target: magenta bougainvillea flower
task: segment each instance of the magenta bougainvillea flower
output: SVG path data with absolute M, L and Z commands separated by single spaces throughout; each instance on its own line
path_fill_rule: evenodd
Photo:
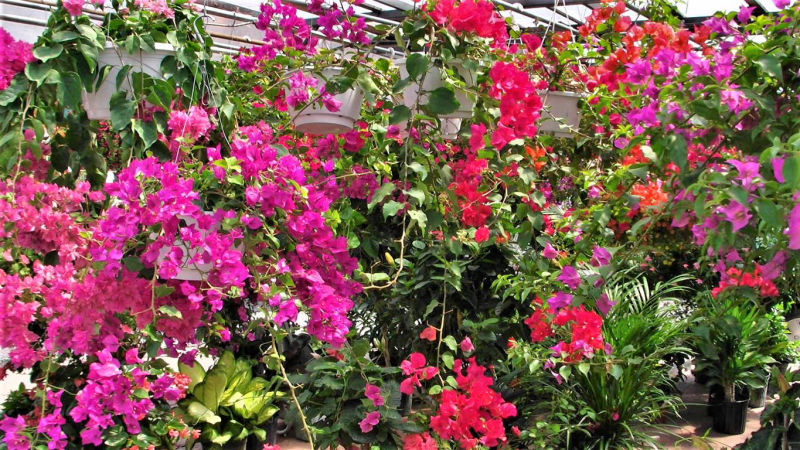
M 717 208 L 718 212 L 722 213 L 726 220 L 731 223 L 733 233 L 747 226 L 752 216 L 748 208 L 737 201 L 731 200 L 725 207 L 721 206 Z
M 572 266 L 563 266 L 562 270 L 557 279 L 566 285 L 573 290 L 577 288 L 580 284 L 581 280 L 579 275 L 576 269 Z
M 572 295 L 559 291 L 554 295 L 550 298 L 549 298 L 547 302 L 550 308 L 554 310 L 568 306 L 572 304 L 573 299 Z

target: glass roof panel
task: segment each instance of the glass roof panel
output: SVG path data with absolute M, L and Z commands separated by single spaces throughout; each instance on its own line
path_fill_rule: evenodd
M 685 4 L 678 4 L 677 9 L 683 16 L 689 18 L 710 16 L 719 11 L 727 12 L 738 11 L 740 7 L 747 4 L 744 0 L 686 0 Z

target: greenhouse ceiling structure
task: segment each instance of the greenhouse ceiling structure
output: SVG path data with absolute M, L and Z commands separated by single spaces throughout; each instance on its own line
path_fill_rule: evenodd
M 215 41 L 215 50 L 220 54 L 236 54 L 241 47 L 258 44 L 263 33 L 255 27 L 254 23 L 259 13 L 260 0 L 243 0 L 232 2 L 217 0 L 197 1 L 204 10 L 207 28 Z M 524 29 L 549 28 L 560 30 L 576 30 L 593 9 L 602 4 L 595 0 L 493 0 L 505 16 L 513 18 L 515 24 Z M 44 29 L 49 12 L 57 5 L 56 0 L 0 0 L 0 24 L 15 38 L 33 43 Z M 686 25 L 700 22 L 717 11 L 737 11 L 743 6 L 756 7 L 755 14 L 778 11 L 770 0 L 688 0 L 676 4 L 676 9 Z M 394 25 L 403 17 L 404 12 L 414 8 L 416 4 L 411 0 L 365 0 L 360 6 L 355 6 L 356 15 L 364 18 L 370 30 L 381 24 Z M 647 2 L 628 0 L 625 14 L 635 21 L 647 20 L 643 10 Z M 299 8 L 302 17 L 313 25 L 318 17 L 307 11 L 307 2 L 303 0 L 285 0 Z M 103 9 L 87 6 L 83 9 L 91 18 L 101 21 Z M 378 43 L 377 51 L 391 53 L 392 41 Z

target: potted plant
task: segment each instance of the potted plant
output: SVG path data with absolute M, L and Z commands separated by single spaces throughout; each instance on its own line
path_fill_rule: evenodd
M 344 76 L 351 72 L 356 72 L 351 68 L 328 67 L 311 76 L 316 83 L 308 103 L 294 106 L 289 103 L 289 113 L 296 130 L 300 132 L 315 135 L 322 135 L 342 133 L 353 129 L 356 120 L 360 114 L 364 96 L 363 92 L 360 88 L 352 86 L 353 80 Z M 337 83 L 332 82 L 335 77 Z M 336 91 L 345 88 L 340 92 Z
M 171 45 L 164 43 L 155 43 L 151 52 L 138 48 L 131 54 L 126 49 L 108 43 L 106 48 L 98 53 L 97 62 L 101 76 L 93 92 L 82 91 L 82 104 L 90 120 L 111 120 L 111 113 L 110 100 L 114 93 L 121 91 L 129 92 L 133 91 L 132 78 L 132 73 L 140 73 L 158 78 L 162 76 L 161 67 L 164 58 L 175 55 L 175 50 Z
M 744 432 L 747 411 L 748 399 L 737 397 L 737 387 L 745 387 L 754 388 L 763 386 L 766 369 L 766 365 L 774 361 L 772 357 L 762 352 L 769 340 L 769 322 L 761 313 L 758 307 L 751 303 L 716 299 L 710 308 L 701 308 L 702 316 L 697 319 L 693 331 L 696 345 L 698 349 L 697 368 L 708 375 L 709 383 L 721 386 L 723 394 L 721 402 L 712 406 L 714 430 L 728 434 L 740 434 Z
M 185 416 L 190 417 L 193 421 L 204 424 L 199 441 L 216 448 L 235 449 L 244 449 L 251 434 L 263 442 L 267 439 L 267 432 L 261 427 L 280 410 L 276 404 L 285 394 L 275 389 L 281 377 L 274 377 L 269 380 L 253 375 L 253 362 L 243 358 L 236 359 L 231 351 L 225 351 L 214 366 L 206 372 L 198 362 L 191 366 L 179 362 L 180 372 L 192 378 L 187 390 L 187 396 L 180 404 Z
M 776 401 L 765 409 L 761 416 L 761 428 L 752 434 L 750 438 L 739 447 L 744 450 L 759 449 L 777 449 L 786 450 L 796 447 L 800 433 L 800 424 L 796 420 L 796 414 L 800 407 L 800 383 L 798 383 L 798 372 L 789 372 L 783 373 L 773 367 L 775 383 L 778 389 L 778 397 Z
M 542 115 L 538 127 L 539 131 L 545 133 L 551 133 L 557 137 L 569 137 L 573 135 L 575 130 L 579 127 L 581 118 L 579 106 L 579 100 L 583 97 L 579 94 L 574 92 L 548 90 L 540 92 L 541 97 L 544 105 Z

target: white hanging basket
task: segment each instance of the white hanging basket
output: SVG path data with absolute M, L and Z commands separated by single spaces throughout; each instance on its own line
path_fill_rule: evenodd
M 545 91 L 538 93 L 542 98 L 544 106 L 538 126 L 539 132 L 546 133 L 551 133 L 558 137 L 570 137 L 574 135 L 579 126 L 581 117 L 578 102 L 582 95 L 573 92 L 555 91 Z
M 461 126 L 462 120 L 461 118 L 442 118 L 441 121 L 441 131 L 444 138 L 449 140 L 456 139 Z
M 174 242 L 174 247 L 179 247 L 183 253 L 183 258 L 181 267 L 178 273 L 173 279 L 187 281 L 200 281 L 206 279 L 208 275 L 214 268 L 212 263 L 194 263 L 190 262 L 193 257 L 197 255 L 199 249 L 189 249 L 184 242 L 178 239 Z M 176 216 L 185 222 L 189 226 L 197 226 L 197 221 L 193 217 L 181 215 Z M 159 256 L 156 261 L 159 264 L 164 261 L 170 249 L 169 247 L 165 247 L 160 250 Z M 244 249 L 243 244 L 238 244 L 235 249 L 241 251 Z M 213 215 L 213 212 L 205 211 L 205 215 Z M 151 235 L 154 239 L 157 235 Z
M 155 77 L 161 77 L 161 62 L 166 56 L 175 55 L 175 49 L 170 44 L 156 43 L 154 52 L 144 52 L 140 50 L 136 53 L 130 54 L 123 49 L 109 46 L 98 54 L 98 64 L 100 68 L 104 66 L 113 66 L 101 85 L 93 92 L 82 92 L 83 106 L 90 120 L 109 120 L 111 116 L 109 101 L 111 97 L 116 91 L 116 81 L 117 75 L 124 65 L 132 66 L 130 73 L 140 72 Z M 120 90 L 131 92 L 129 75 L 120 85 Z
M 419 84 L 415 82 L 409 84 L 403 92 L 403 104 L 413 110 L 417 104 L 423 105 L 428 102 L 429 92 L 443 86 L 442 79 L 442 72 L 440 68 L 432 65 L 423 76 L 421 90 Z M 469 95 L 466 90 L 455 88 L 455 95 L 460 107 L 452 113 L 439 116 L 444 119 L 465 119 L 473 116 L 473 108 L 476 102 Z M 450 64 L 464 79 L 467 87 L 475 86 L 476 82 L 474 74 L 464 68 L 461 64 Z M 403 79 L 409 76 L 405 65 L 405 61 L 399 63 L 400 75 Z
M 338 112 L 333 112 L 324 107 L 317 104 L 312 104 L 301 110 L 289 107 L 289 112 L 296 130 L 306 134 L 319 135 L 336 134 L 346 132 L 354 128 L 355 122 L 360 114 L 363 98 L 363 92 L 358 88 L 353 88 L 334 96 L 336 101 L 341 102 L 341 106 Z M 329 79 L 341 73 L 341 68 L 330 68 L 322 71 L 323 78 Z M 315 76 L 320 83 L 320 87 L 324 85 L 325 80 Z

